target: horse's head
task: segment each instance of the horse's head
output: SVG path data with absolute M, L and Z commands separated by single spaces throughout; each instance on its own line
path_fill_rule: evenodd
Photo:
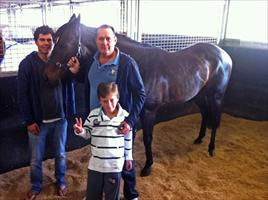
M 56 31 L 55 36 L 55 45 L 51 54 L 49 62 L 59 67 L 66 67 L 66 65 L 69 59 L 73 56 L 81 57 L 81 41 L 80 20 L 80 15 L 76 18 L 74 14 L 69 21 L 69 22 L 63 25 Z
M 69 22 L 63 25 L 56 31 L 55 36 L 55 45 L 52 52 L 47 66 L 44 72 L 50 82 L 50 83 L 55 84 L 65 73 L 68 67 L 67 68 L 67 63 L 70 59 L 70 58 L 74 56 L 78 57 L 78 60 L 82 55 L 81 40 L 80 19 L 80 15 L 76 18 L 74 14 L 69 21 Z

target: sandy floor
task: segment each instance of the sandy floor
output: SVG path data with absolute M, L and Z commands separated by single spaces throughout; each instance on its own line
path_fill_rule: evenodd
M 145 160 L 144 151 L 141 132 L 138 132 L 137 138 L 135 144 L 135 158 L 137 162 L 137 187 L 140 194 L 139 200 L 223 200 L 268 200 L 268 122 L 257 122 L 234 117 L 224 114 L 222 118 L 222 124 L 217 134 L 215 157 L 208 157 L 207 149 L 210 133 L 201 145 L 193 145 L 193 141 L 197 135 L 199 128 L 200 118 L 199 114 L 194 114 L 170 121 L 161 123 L 155 126 L 154 140 L 153 144 L 154 160 L 153 170 L 149 177 L 140 177 L 139 174 Z M 44 186 L 42 192 L 37 199 L 40 200 L 59 200 L 57 199 L 80 200 L 84 196 L 86 185 L 86 178 L 89 150 L 88 146 L 68 153 L 67 168 L 67 180 L 70 190 L 68 197 L 60 198 L 55 194 L 53 171 L 54 171 L 54 164 L 52 160 L 48 160 L 44 162 Z M 29 166 L 0 175 L 0 200 L 21 200 L 30 186 L 29 181 Z

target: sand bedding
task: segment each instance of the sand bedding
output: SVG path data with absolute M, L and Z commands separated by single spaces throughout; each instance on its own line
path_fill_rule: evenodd
M 208 156 L 207 147 L 209 142 L 210 134 L 209 130 L 202 144 L 198 145 L 192 144 L 199 130 L 200 114 L 193 114 L 169 121 L 160 123 L 155 126 L 153 146 L 154 159 L 154 163 L 151 175 L 147 177 L 140 177 L 139 175 L 145 161 L 144 149 L 142 139 L 142 131 L 137 132 L 134 150 L 134 156 L 137 166 L 137 187 L 140 195 L 139 200 L 239 200 L 268 200 L 268 122 L 252 121 L 223 114 L 222 119 L 221 126 L 218 130 L 216 141 L 216 148 L 214 157 Z M 56 195 L 54 183 L 54 163 L 51 159 L 44 162 L 44 183 L 42 191 L 37 200 L 57 200 L 61 199 L 76 200 L 80 200 L 85 194 L 88 160 L 90 151 L 88 146 L 79 149 L 67 153 L 67 174 L 66 178 L 69 186 L 69 193 L 67 197 L 61 198 Z M 22 200 L 26 192 L 30 188 L 29 177 L 29 167 L 14 170 L 0 175 L 0 200 Z

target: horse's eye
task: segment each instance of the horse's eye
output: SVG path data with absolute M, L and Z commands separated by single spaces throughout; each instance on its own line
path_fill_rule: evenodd
M 54 40 L 55 45 L 57 42 L 58 44 L 59 38 L 59 37 L 56 37 Z
M 67 46 L 67 44 L 59 44 L 59 47 L 62 48 L 66 48 Z

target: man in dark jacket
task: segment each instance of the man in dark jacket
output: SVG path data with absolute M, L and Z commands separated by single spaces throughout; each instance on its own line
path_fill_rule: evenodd
M 108 25 L 101 25 L 96 32 L 96 45 L 98 50 L 94 57 L 88 73 L 89 93 L 89 97 L 90 110 L 91 110 L 100 106 L 97 95 L 97 86 L 102 82 L 116 82 L 119 90 L 119 102 L 123 109 L 128 110 L 129 115 L 122 123 L 122 130 L 119 131 L 123 134 L 128 133 L 130 129 L 134 130 L 145 100 L 145 91 L 143 82 L 137 64 L 132 57 L 123 53 L 116 47 L 117 39 L 113 26 Z M 133 162 L 133 168 L 129 171 L 123 168 L 122 177 L 124 181 L 124 196 L 126 200 L 138 200 L 138 194 L 136 187 L 135 165 Z M 77 58 L 73 58 L 68 63 L 71 68 L 76 68 L 79 63 L 78 62 Z
M 69 115 L 74 114 L 75 110 L 73 84 L 70 71 L 66 78 L 61 80 L 55 85 L 51 85 L 43 72 L 48 60 L 53 47 L 53 38 L 54 32 L 49 26 L 41 26 L 35 30 L 34 35 L 35 44 L 37 45 L 38 50 L 31 53 L 22 60 L 19 66 L 18 77 L 18 103 L 24 121 L 27 127 L 31 157 L 31 161 L 30 166 L 31 170 L 30 174 L 32 187 L 28 192 L 25 199 L 28 200 L 33 200 L 40 193 L 43 181 L 42 176 L 42 163 L 45 152 L 46 139 L 51 136 L 55 158 L 55 172 L 57 189 L 58 195 L 63 196 L 67 195 L 67 185 L 64 178 L 66 171 L 66 155 L 65 148 L 67 136 L 67 122 L 66 117 Z

